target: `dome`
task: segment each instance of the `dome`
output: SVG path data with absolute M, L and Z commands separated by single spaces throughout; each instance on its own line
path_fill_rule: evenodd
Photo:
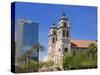
M 58 28 L 62 27 L 66 27 L 64 28 L 69 27 L 69 23 L 68 19 L 65 14 L 66 13 L 63 13 L 58 24 Z
M 66 13 L 63 13 L 60 19 L 61 20 L 68 20 L 68 19 L 65 14 Z
M 53 23 L 50 29 L 55 28 L 53 29 L 57 29 L 56 25 L 57 24 Z
M 53 34 L 53 32 L 57 31 L 57 27 L 55 23 L 54 22 L 50 28 L 49 32 L 49 36 Z

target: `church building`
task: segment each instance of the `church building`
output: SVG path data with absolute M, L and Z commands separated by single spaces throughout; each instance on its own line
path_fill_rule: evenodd
M 94 43 L 97 41 L 89 40 L 72 40 L 71 38 L 70 31 L 71 27 L 70 29 L 70 24 L 68 19 L 64 13 L 63 13 L 59 21 L 58 26 L 58 28 L 55 24 L 54 22 L 50 28 L 48 38 L 48 58 L 49 60 L 54 62 L 54 64 L 58 65 L 61 69 L 62 67 L 62 59 L 64 52 L 67 52 L 69 55 L 71 52 L 72 49 L 74 53 L 76 53 L 83 50 L 87 48 L 90 43 Z

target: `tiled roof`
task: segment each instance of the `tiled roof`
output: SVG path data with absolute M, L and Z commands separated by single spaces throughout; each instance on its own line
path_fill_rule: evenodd
M 90 43 L 96 43 L 96 40 L 71 40 L 71 46 L 74 47 L 83 48 L 87 48 L 88 47 Z

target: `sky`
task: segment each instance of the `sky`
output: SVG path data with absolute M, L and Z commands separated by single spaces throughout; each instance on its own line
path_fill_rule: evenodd
M 49 4 L 33 3 L 17 2 L 16 5 L 16 9 L 15 20 L 16 24 L 15 24 L 17 27 L 17 23 L 18 19 L 24 19 L 33 20 L 31 21 L 39 23 L 39 39 L 40 43 L 44 45 L 45 47 L 45 51 L 41 53 L 40 52 L 40 57 L 41 59 L 48 54 L 48 34 L 49 30 L 52 25 L 53 22 L 57 23 L 56 24 L 57 27 L 58 25 L 59 20 L 62 15 L 63 11 L 66 15 L 66 17 L 68 17 L 70 23 L 71 31 L 70 30 L 71 39 L 75 39 L 88 40 L 96 40 L 97 38 L 97 9 L 96 7 L 82 6 L 66 5 L 53 4 Z M 17 32 L 17 29 L 16 30 Z

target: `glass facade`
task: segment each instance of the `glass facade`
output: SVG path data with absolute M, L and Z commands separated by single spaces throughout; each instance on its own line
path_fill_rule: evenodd
M 22 41 L 23 40 L 22 45 L 23 47 L 22 46 L 22 51 L 26 51 L 32 48 L 32 46 L 38 43 L 38 23 L 24 23 L 23 28 L 23 37 Z

